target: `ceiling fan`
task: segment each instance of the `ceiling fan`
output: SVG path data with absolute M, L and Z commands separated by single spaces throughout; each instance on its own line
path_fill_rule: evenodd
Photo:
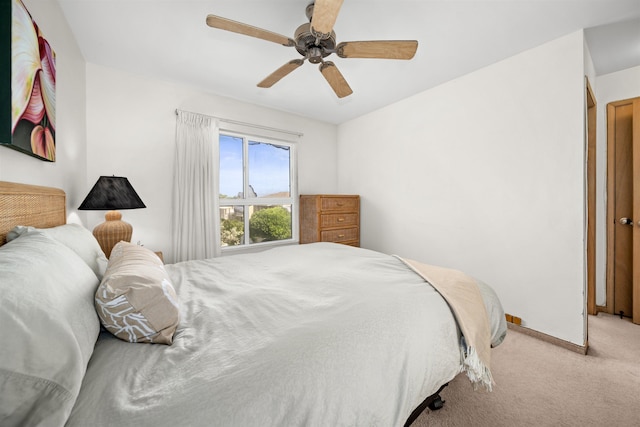
M 349 41 L 336 44 L 336 35 L 333 28 L 343 0 L 316 0 L 306 7 L 306 15 L 310 22 L 300 25 L 295 32 L 294 39 L 276 33 L 215 15 L 208 15 L 206 21 L 210 27 L 216 28 L 266 40 L 289 47 L 294 47 L 303 58 L 292 60 L 279 68 L 264 79 L 257 86 L 263 88 L 269 88 L 303 64 L 305 60 L 315 64 L 320 64 L 320 71 L 338 97 L 342 98 L 354 93 L 332 60 L 325 62 L 324 58 L 334 53 L 343 58 L 361 58 L 400 59 L 407 60 L 414 57 L 419 42 L 411 40 Z

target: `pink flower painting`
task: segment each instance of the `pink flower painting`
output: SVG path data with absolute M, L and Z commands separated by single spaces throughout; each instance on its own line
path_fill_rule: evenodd
M 56 117 L 55 103 L 56 95 L 56 64 L 55 53 L 26 8 L 21 0 L 12 0 L 11 61 L 12 65 L 11 80 L 11 130 L 13 147 L 48 161 L 55 161 L 56 149 L 55 141 Z

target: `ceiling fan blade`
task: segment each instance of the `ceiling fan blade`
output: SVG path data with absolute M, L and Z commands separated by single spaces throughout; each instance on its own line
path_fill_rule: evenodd
M 214 15 L 208 15 L 206 21 L 208 26 L 257 38 L 288 46 L 294 46 L 295 42 L 291 38 L 266 30 L 246 24 L 218 16 Z
M 333 62 L 327 61 L 321 64 L 319 68 L 321 72 L 338 97 L 341 98 L 345 97 L 353 93 L 353 92 L 349 85 L 346 81 L 343 76 Z
M 405 60 L 412 59 L 416 52 L 418 46 L 418 42 L 414 40 L 404 40 L 400 41 L 365 41 L 345 42 L 339 43 L 336 49 L 336 53 L 343 58 L 368 58 L 391 59 L 400 59 Z
M 314 2 L 313 13 L 311 23 L 312 30 L 323 39 L 323 35 L 328 37 L 331 33 L 341 7 L 344 0 L 317 0 Z
M 275 71 L 259 83 L 257 86 L 263 88 L 268 88 L 272 86 L 293 71 L 299 67 L 305 62 L 301 59 L 295 59 L 282 66 Z

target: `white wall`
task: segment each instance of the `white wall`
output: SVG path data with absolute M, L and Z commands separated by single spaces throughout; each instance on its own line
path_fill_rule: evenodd
M 362 198 L 362 218 L 361 241 L 364 247 L 462 270 L 492 285 L 498 293 L 507 312 L 521 317 L 525 326 L 580 345 L 584 344 L 585 243 L 584 194 L 584 36 L 579 31 L 338 126 L 339 190 L 344 193 L 359 193 Z
M 597 75 L 591 54 L 588 45 L 585 39 L 584 44 L 584 73 L 589 81 L 592 90 L 595 91 L 596 79 L 596 75 Z
M 56 162 L 46 162 L 6 147 L 0 147 L 0 180 L 58 187 L 64 189 L 67 194 L 67 214 L 73 213 L 85 196 L 86 126 L 85 83 L 85 61 L 67 24 L 57 2 L 49 1 L 24 0 L 25 5 L 56 53 Z M 84 214 L 79 215 L 84 219 Z
M 597 104 L 597 151 L 596 155 L 597 163 L 597 234 L 596 238 L 597 246 L 597 260 L 596 305 L 606 306 L 606 201 L 607 137 L 606 109 L 608 103 L 640 96 L 640 66 L 596 77 L 595 91 Z
M 299 170 L 298 187 L 300 193 L 337 192 L 336 151 L 336 126 L 202 92 L 198 89 L 135 75 L 87 63 L 87 131 L 88 151 L 86 191 L 90 189 L 100 175 L 127 176 L 148 209 L 123 211 L 123 220 L 133 225 L 133 242 L 139 241 L 148 248 L 163 252 L 166 263 L 173 260 L 171 240 L 172 186 L 173 179 L 176 108 L 219 117 L 303 133 L 297 149 Z M 103 221 L 103 213 L 91 212 L 87 216 L 89 229 Z

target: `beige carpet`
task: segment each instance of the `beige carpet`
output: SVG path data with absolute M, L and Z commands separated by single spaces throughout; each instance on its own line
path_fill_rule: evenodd
M 640 427 L 640 325 L 635 325 L 626 319 L 601 313 L 597 316 L 589 316 L 589 349 L 587 357 L 523 334 L 510 330 L 502 345 L 492 350 L 492 371 L 496 384 L 493 392 L 474 391 L 464 374 L 457 376 L 440 395 L 446 402 L 443 409 L 433 412 L 427 409 L 412 425 L 416 427 L 435 426 L 631 426 Z

